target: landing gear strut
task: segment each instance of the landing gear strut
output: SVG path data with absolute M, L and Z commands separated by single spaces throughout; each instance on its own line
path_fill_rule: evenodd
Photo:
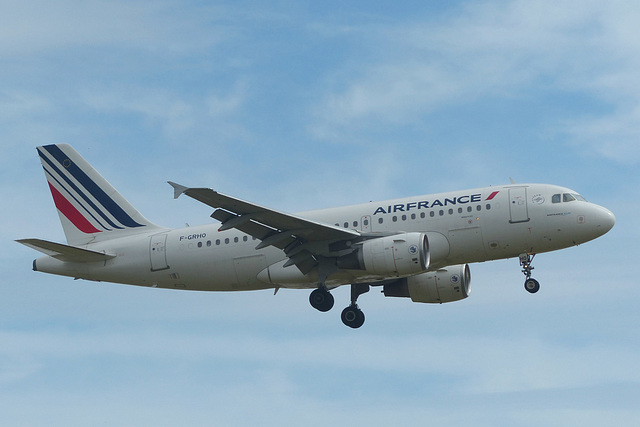
M 531 272 L 534 268 L 531 264 L 536 254 L 532 254 L 524 253 L 519 256 L 520 264 L 522 271 L 525 275 L 526 279 L 524 285 L 525 289 L 530 293 L 536 293 L 540 289 L 540 285 L 538 281 L 532 278 L 532 272 Z
M 341 318 L 344 324 L 349 327 L 356 329 L 362 326 L 365 320 L 365 315 L 359 308 L 356 302 L 358 297 L 370 290 L 370 284 L 351 284 L 351 304 L 342 311 Z

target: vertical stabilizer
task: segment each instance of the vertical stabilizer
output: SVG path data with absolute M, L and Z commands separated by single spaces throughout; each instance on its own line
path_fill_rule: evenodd
M 147 220 L 121 195 L 81 156 L 67 143 L 37 147 L 54 202 L 56 207 L 69 245 L 79 246 L 147 231 L 158 227 Z

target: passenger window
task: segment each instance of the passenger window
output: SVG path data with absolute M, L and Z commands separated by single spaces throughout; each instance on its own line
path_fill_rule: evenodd
M 439 213 L 440 216 L 444 216 L 444 210 L 440 210 Z
M 229 238 L 225 238 L 225 244 L 229 244 L 230 241 Z
M 420 216 L 423 220 L 426 216 L 426 215 L 423 211 L 420 215 Z
M 246 242 L 248 241 L 248 236 L 243 236 L 243 241 Z
M 460 215 L 463 211 L 463 210 L 460 206 L 460 208 L 458 208 L 458 212 Z
M 470 206 L 467 207 L 467 212 L 472 212 L 472 207 Z
M 344 224 L 344 228 L 348 228 L 349 224 L 348 226 L 348 222 L 345 222 Z
M 363 222 L 364 226 L 368 226 L 369 224 L 369 220 L 367 219 L 366 218 Z
M 393 222 L 397 222 L 398 218 L 397 216 L 393 216 L 392 219 Z
M 383 224 L 384 219 L 381 217 L 378 219 L 379 224 Z
M 435 212 L 433 211 L 430 212 L 430 217 L 434 217 L 435 216 Z
M 486 210 L 490 210 L 491 209 L 491 205 L 490 204 L 486 204 Z
M 211 247 L 212 243 L 210 240 L 208 241 L 207 242 L 207 247 Z
M 216 239 L 216 245 L 220 245 L 221 243 L 220 239 Z
M 552 197 L 552 203 L 560 203 L 561 201 L 561 195 L 559 194 L 554 194 Z
M 239 238 L 237 237 L 234 238 L 234 243 L 238 243 L 239 242 Z
M 402 220 L 405 221 L 407 220 L 407 216 L 406 215 L 402 215 Z
M 202 248 L 203 245 L 201 241 L 199 241 L 197 245 L 199 247 L 197 248 Z
M 477 211 L 481 211 L 481 207 L 482 209 L 481 205 L 477 205 L 476 208 Z
M 356 221 L 353 222 L 353 227 L 357 227 L 358 226 L 358 222 Z

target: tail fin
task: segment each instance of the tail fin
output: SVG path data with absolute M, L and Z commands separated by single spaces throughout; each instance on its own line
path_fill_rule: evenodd
M 81 156 L 69 144 L 54 144 L 37 148 L 54 201 L 69 245 L 79 246 L 146 231 L 157 226 L 147 220 L 122 196 Z

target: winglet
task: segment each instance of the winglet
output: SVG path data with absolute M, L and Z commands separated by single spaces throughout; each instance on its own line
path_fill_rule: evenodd
M 167 181 L 174 189 L 174 199 L 176 199 L 181 195 L 186 192 L 189 188 L 173 182 L 171 181 Z

